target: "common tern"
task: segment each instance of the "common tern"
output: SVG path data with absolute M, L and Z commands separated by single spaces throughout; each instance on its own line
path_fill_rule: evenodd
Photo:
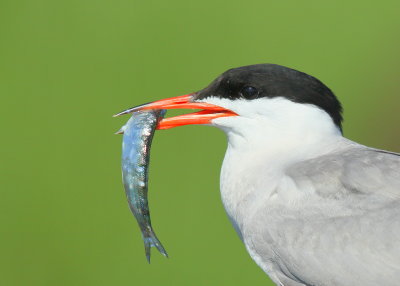
M 195 113 L 162 119 L 157 129 L 164 129 L 191 124 L 205 124 L 221 128 L 227 135 L 228 145 L 221 172 L 220 186 L 222 201 L 228 216 L 251 257 L 260 266 L 277 286 L 370 286 L 374 285 L 394 286 L 400 285 L 400 155 L 392 152 L 371 148 L 346 139 L 342 133 L 342 106 L 329 88 L 316 78 L 296 70 L 273 64 L 259 64 L 231 69 L 225 72 L 204 89 L 187 95 L 161 100 L 126 110 L 118 115 L 146 109 L 167 109 L 184 108 L 203 110 Z

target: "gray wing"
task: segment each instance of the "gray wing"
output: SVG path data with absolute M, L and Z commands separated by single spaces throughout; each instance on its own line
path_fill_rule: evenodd
M 369 148 L 359 145 L 344 151 L 340 151 L 314 159 L 302 162 L 291 167 L 287 173 L 297 184 L 308 183 L 314 187 L 316 192 L 322 196 L 344 196 L 354 194 L 380 196 L 391 199 L 400 199 L 400 154 L 392 153 L 387 151 Z
M 265 229 L 255 234 L 253 243 L 262 258 L 264 250 L 266 256 L 273 252 L 278 274 L 283 278 L 294 282 L 286 285 L 314 285 L 339 286 L 400 285 L 400 155 L 359 145 L 351 148 L 294 165 L 286 171 L 299 190 L 307 190 L 317 195 L 312 197 L 309 207 L 306 203 L 295 211 L 277 209 L 278 223 L 267 228 L 261 226 L 269 219 L 267 215 L 258 219 L 259 225 L 253 229 Z

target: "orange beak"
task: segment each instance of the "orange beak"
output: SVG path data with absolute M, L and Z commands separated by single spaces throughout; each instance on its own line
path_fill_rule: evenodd
M 207 103 L 197 102 L 192 102 L 193 98 L 193 94 L 184 95 L 175 97 L 156 101 L 131 108 L 114 115 L 114 117 L 142 110 L 157 109 L 202 109 L 202 111 L 168 118 L 162 119 L 157 126 L 157 130 L 168 129 L 175 127 L 192 124 L 210 124 L 213 119 L 221 117 L 237 116 L 237 114 L 229 110 L 223 108 L 219 106 Z

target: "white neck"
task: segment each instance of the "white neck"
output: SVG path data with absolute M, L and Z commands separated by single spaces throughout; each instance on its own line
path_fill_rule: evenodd
M 253 154 L 257 157 L 268 158 L 280 158 L 280 162 L 290 161 L 319 154 L 325 150 L 334 141 L 339 140 L 342 136 L 339 129 L 328 114 L 314 105 L 295 103 L 284 98 L 275 98 L 271 99 L 265 98 L 254 100 L 236 100 L 234 101 L 216 98 L 211 98 L 206 101 L 234 111 L 240 116 L 218 118 L 213 120 L 212 124 L 221 129 L 227 134 L 228 140 L 228 149 L 235 150 L 235 153 L 247 156 Z
M 254 208 L 253 204 L 260 200 L 260 195 L 264 198 L 275 189 L 287 167 L 297 162 L 313 158 L 332 151 L 343 138 L 339 129 L 333 122 L 330 116 L 324 111 L 312 105 L 295 103 L 282 98 L 265 99 L 237 102 L 214 98 L 206 101 L 235 111 L 241 116 L 220 118 L 213 120 L 212 124 L 226 132 L 228 139 L 228 146 L 221 172 L 221 196 L 227 212 L 238 232 L 243 219 Z

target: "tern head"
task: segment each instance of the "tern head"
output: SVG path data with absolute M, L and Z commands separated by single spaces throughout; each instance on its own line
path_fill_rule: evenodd
M 279 65 L 271 64 L 257 64 L 228 70 L 215 79 L 210 85 L 200 91 L 181 96 L 160 100 L 128 109 L 117 114 L 117 116 L 145 109 L 202 109 L 198 112 L 162 119 L 158 125 L 157 129 L 167 129 L 179 126 L 193 124 L 203 124 L 216 126 L 228 133 L 235 133 L 245 135 L 249 132 L 278 134 L 283 133 L 296 133 L 319 132 L 324 129 L 341 134 L 342 128 L 341 104 L 329 88 L 317 79 L 305 73 Z

